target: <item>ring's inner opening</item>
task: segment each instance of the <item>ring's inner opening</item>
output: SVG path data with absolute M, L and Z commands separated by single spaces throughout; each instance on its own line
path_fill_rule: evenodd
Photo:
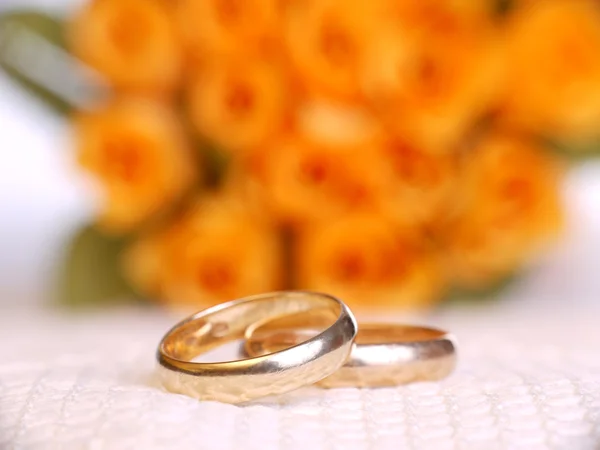
M 360 325 L 356 340 L 357 343 L 365 345 L 374 344 L 384 344 L 402 342 L 411 342 L 428 341 L 442 338 L 447 334 L 443 331 L 430 328 L 415 326 L 387 324 L 366 323 Z
M 318 316 L 313 316 L 312 323 L 308 323 L 302 313 L 287 317 L 284 321 L 276 320 L 270 322 L 268 326 L 255 327 L 246 342 L 245 347 L 247 354 L 254 356 L 262 355 L 282 350 L 301 343 L 315 336 L 319 331 L 320 324 Z M 359 324 L 357 336 L 354 343 L 361 345 L 372 345 L 396 343 L 429 341 L 442 338 L 447 334 L 443 331 L 429 328 L 389 324 Z
M 183 361 L 190 361 L 205 353 L 236 340 L 242 339 L 247 328 L 256 324 L 264 325 L 265 329 L 271 328 L 270 322 L 275 320 L 285 323 L 290 320 L 289 315 L 303 314 L 308 325 L 320 323 L 318 333 L 332 325 L 339 317 L 341 313 L 341 305 L 327 296 L 303 292 L 295 292 L 264 297 L 258 297 L 244 301 L 223 309 L 218 309 L 206 315 L 199 314 L 199 318 L 193 318 L 170 332 L 162 342 L 162 351 L 169 357 Z M 243 359 L 244 355 L 238 355 Z

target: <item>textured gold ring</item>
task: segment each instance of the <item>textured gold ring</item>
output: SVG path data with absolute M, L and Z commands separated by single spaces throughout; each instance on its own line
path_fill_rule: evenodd
M 456 346 L 453 336 L 444 331 L 433 328 L 392 324 L 359 324 L 359 330 L 350 356 L 346 364 L 333 374 L 317 383 L 322 387 L 368 387 L 391 386 L 418 381 L 432 381 L 442 379 L 451 373 L 456 364 Z M 265 324 L 255 324 L 246 331 L 245 353 L 249 355 L 259 355 L 269 352 L 280 350 L 299 343 L 313 335 L 314 331 L 303 325 L 307 320 L 298 315 L 295 319 L 290 318 Z
M 232 301 L 198 312 L 179 323 L 166 333 L 159 345 L 157 353 L 159 379 L 167 390 L 204 400 L 214 400 L 229 403 L 238 403 L 270 395 L 285 393 L 306 385 L 312 384 L 333 373 L 344 364 L 350 353 L 357 330 L 355 319 L 344 303 L 334 297 L 324 294 L 300 291 L 289 291 L 264 294 Z M 194 358 L 228 341 L 238 340 L 243 337 L 246 329 L 253 324 L 271 320 L 291 314 L 304 313 L 310 317 L 313 312 L 319 315 L 319 320 L 326 328 L 303 343 L 271 353 L 240 360 L 213 363 L 193 362 Z

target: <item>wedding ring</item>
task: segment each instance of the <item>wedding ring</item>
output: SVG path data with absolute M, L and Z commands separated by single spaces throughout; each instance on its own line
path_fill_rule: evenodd
M 451 373 L 456 364 L 456 348 L 453 336 L 444 331 L 433 328 L 392 324 L 365 324 L 359 323 L 357 336 L 350 356 L 346 364 L 333 374 L 317 383 L 322 387 L 330 388 L 337 387 L 373 387 L 392 386 L 419 381 L 433 381 L 442 379 Z M 246 332 L 245 353 L 253 356 L 281 350 L 292 345 L 297 345 L 315 333 L 300 324 L 306 321 L 298 315 L 296 319 L 286 318 L 285 322 L 279 321 L 252 325 Z
M 199 312 L 180 322 L 167 332 L 159 345 L 157 353 L 159 379 L 167 390 L 204 400 L 212 400 L 230 403 L 239 403 L 266 396 L 288 392 L 306 385 L 310 385 L 333 373 L 344 364 L 350 353 L 357 330 L 355 319 L 345 304 L 334 297 L 324 294 L 300 291 L 290 291 L 264 294 L 231 301 Z M 310 317 L 314 313 L 327 328 L 299 345 L 246 359 L 213 363 L 192 361 L 196 357 L 229 341 L 242 339 L 248 326 L 291 314 L 303 313 Z

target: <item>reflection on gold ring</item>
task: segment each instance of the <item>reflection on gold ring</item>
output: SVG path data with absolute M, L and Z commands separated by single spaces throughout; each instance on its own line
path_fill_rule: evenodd
M 406 325 L 372 323 L 374 324 L 359 324 L 359 329 L 351 355 L 345 365 L 333 374 L 318 383 L 323 387 L 343 387 L 347 386 L 362 387 L 391 386 L 418 381 L 430 381 L 442 379 L 452 372 L 456 363 L 456 349 L 454 338 L 444 331 L 432 328 Z M 254 356 L 281 350 L 299 344 L 314 335 L 314 331 L 302 325 L 305 321 L 298 315 L 298 325 L 294 327 L 289 318 L 283 319 L 287 322 L 278 328 L 276 321 L 264 325 L 258 324 L 250 327 L 246 333 L 245 353 Z
M 222 304 L 199 312 L 182 321 L 170 330 L 160 342 L 157 354 L 158 363 L 158 375 L 166 389 L 204 400 L 214 400 L 230 403 L 238 403 L 270 395 L 281 394 L 318 381 L 334 372 L 343 365 L 350 353 L 357 330 L 356 323 L 351 313 L 344 303 L 332 296 L 311 292 L 291 291 L 265 294 L 245 298 Z M 278 352 L 235 361 L 211 363 L 193 362 L 194 358 L 226 342 L 242 338 L 246 329 L 254 323 L 297 313 L 305 313 L 309 318 L 313 311 L 318 312 L 319 318 L 325 329 L 304 343 Z

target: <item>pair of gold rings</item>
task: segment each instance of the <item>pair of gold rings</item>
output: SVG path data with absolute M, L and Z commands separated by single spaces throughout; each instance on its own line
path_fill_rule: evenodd
M 160 342 L 157 354 L 159 379 L 167 390 L 203 400 L 239 403 L 267 396 L 285 393 L 301 387 L 317 383 L 324 387 L 369 387 L 398 385 L 414 381 L 435 380 L 443 378 L 453 370 L 456 358 L 455 345 L 452 336 L 443 331 L 431 328 L 381 324 L 357 324 L 350 310 L 341 300 L 326 294 L 302 291 L 289 291 L 264 294 L 231 301 L 199 312 L 182 321 L 169 330 Z M 195 358 L 227 342 L 244 339 L 239 360 L 220 362 L 195 362 Z

